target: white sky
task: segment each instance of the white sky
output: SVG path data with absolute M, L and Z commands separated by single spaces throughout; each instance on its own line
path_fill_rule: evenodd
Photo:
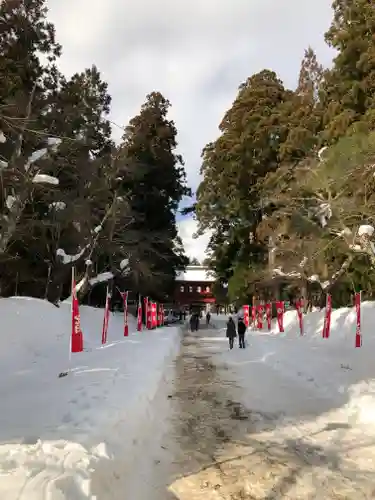
M 266 68 L 276 71 L 287 87 L 293 87 L 296 83 L 300 62 L 305 48 L 310 44 L 316 51 L 321 63 L 329 65 L 333 54 L 324 42 L 324 33 L 330 25 L 331 15 L 330 0 L 187 0 L 48 0 L 49 16 L 56 26 L 58 40 L 63 44 L 63 55 L 60 61 L 60 68 L 67 76 L 96 64 L 109 85 L 109 92 L 113 98 L 111 119 L 121 126 L 126 125 L 130 118 L 138 113 L 146 95 L 156 89 L 172 102 L 171 116 L 175 121 L 179 135 L 179 151 L 185 159 L 189 185 L 195 190 L 199 182 L 200 154 L 206 143 L 216 138 L 220 120 L 235 98 L 239 84 L 252 74 Z M 187 253 L 200 259 L 205 257 L 206 236 L 201 240 L 192 240 L 195 223 L 188 217 L 179 222 Z M 114 128 L 115 139 L 121 138 L 122 130 Z

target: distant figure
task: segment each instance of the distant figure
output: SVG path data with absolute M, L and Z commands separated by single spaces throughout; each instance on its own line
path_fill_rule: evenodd
M 197 331 L 198 331 L 199 327 L 199 317 L 198 313 L 192 313 L 190 320 L 190 328 L 192 332 Z
M 196 318 L 194 313 L 192 313 L 190 319 L 189 324 L 190 322 L 190 328 L 191 332 L 194 332 L 196 328 Z
M 183 316 L 183 314 L 181 310 L 179 312 L 179 321 L 182 322 Z
M 232 317 L 231 315 L 227 323 L 226 336 L 229 340 L 229 345 L 230 349 L 233 349 L 234 341 L 235 337 L 237 336 L 236 327 Z
M 196 313 L 196 331 L 198 331 L 200 326 L 200 314 L 198 313 Z
M 207 326 L 209 325 L 211 316 L 209 310 L 206 315 L 206 322 Z
M 239 344 L 239 348 L 245 348 L 245 335 L 247 327 L 246 326 L 243 318 L 239 318 L 238 323 L 237 330 L 238 328 Z

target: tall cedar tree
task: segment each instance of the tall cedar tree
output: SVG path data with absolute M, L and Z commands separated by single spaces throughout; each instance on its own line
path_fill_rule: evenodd
M 201 230 L 212 229 L 214 233 L 210 243 L 212 253 L 212 264 L 221 279 L 225 280 L 232 275 L 237 264 L 241 262 L 263 262 L 265 249 L 256 240 L 256 230 L 267 202 L 259 197 L 258 185 L 267 173 L 277 168 L 280 144 L 284 142 L 287 132 L 283 107 L 290 98 L 290 92 L 286 91 L 274 72 L 265 70 L 249 78 L 240 86 L 238 95 L 231 108 L 225 115 L 220 125 L 221 136 L 213 143 L 207 145 L 203 152 L 203 162 L 201 170 L 203 180 L 198 189 L 196 210 Z
M 338 51 L 332 70 L 326 71 L 324 87 L 322 94 L 322 109 L 325 110 L 324 117 L 324 132 L 322 138 L 323 142 L 330 144 L 349 132 L 373 129 L 375 124 L 374 106 L 375 88 L 375 12 L 373 3 L 366 0 L 334 0 L 333 5 L 334 17 L 330 28 L 325 36 L 327 43 Z
M 0 3 L 0 127 L 6 138 L 6 142 L 0 144 L 0 158 L 2 162 L 2 187 L 0 195 L 1 212 L 0 235 L 2 240 L 0 261 L 1 271 L 0 292 L 7 293 L 10 285 L 14 294 L 14 279 L 10 280 L 6 273 L 18 262 L 17 273 L 21 274 L 26 261 L 5 252 L 10 243 L 8 236 L 13 234 L 16 224 L 11 227 L 8 201 L 15 198 L 11 196 L 22 191 L 22 203 L 29 188 L 25 182 L 25 162 L 36 149 L 45 146 L 48 132 L 44 120 L 56 88 L 59 75 L 55 65 L 56 60 L 62 50 L 55 38 L 54 26 L 46 20 L 47 9 L 44 0 L 12 1 Z M 41 64 L 40 55 L 45 62 Z M 14 278 L 17 272 L 13 272 Z M 18 218 L 14 222 L 19 222 Z
M 62 248 L 67 252 L 73 254 L 77 253 L 95 225 L 99 223 L 110 195 L 108 182 L 110 173 L 105 170 L 105 163 L 112 147 L 109 122 L 104 117 L 109 111 L 110 98 L 107 93 L 107 85 L 101 81 L 99 71 L 94 67 L 80 74 L 76 74 L 68 81 L 61 77 L 59 87 L 43 119 L 48 125 L 49 134 L 63 138 L 56 152 L 51 151 L 49 155 L 36 162 L 39 172 L 59 178 L 59 186 L 49 190 L 44 186 L 35 186 L 31 198 L 26 204 L 11 243 L 9 255 L 12 259 L 6 270 L 6 274 L 15 277 L 22 263 L 23 290 L 30 294 L 41 286 L 49 299 L 55 301 L 61 297 L 63 283 L 69 285 L 70 275 L 70 266 L 62 265 L 56 253 L 58 248 Z M 11 276 L 8 276 L 8 283 L 12 283 Z
M 43 135 L 34 132 L 43 132 L 40 114 L 46 110 L 48 105 L 48 97 L 53 91 L 56 85 L 56 68 L 54 64 L 61 51 L 61 46 L 56 42 L 54 26 L 46 20 L 47 10 L 44 0 L 13 0 L 0 3 L 0 129 L 5 133 L 7 140 L 5 144 L 1 144 L 0 156 L 8 161 L 12 158 L 17 147 L 22 147 L 22 157 L 28 157 L 33 150 L 43 141 Z M 22 144 L 19 144 L 20 130 L 23 130 Z M 47 62 L 43 66 L 40 60 L 41 54 Z
M 307 156 L 317 143 L 317 134 L 320 130 L 321 126 L 321 113 L 318 107 L 319 101 L 319 95 L 323 79 L 324 68 L 318 63 L 316 55 L 310 46 L 305 52 L 301 65 L 297 88 L 295 92 L 290 94 L 290 99 L 286 101 L 283 107 L 283 114 L 285 114 L 285 125 L 288 130 L 285 141 L 280 146 L 279 158 L 281 162 L 293 162 L 298 161 Z
M 150 243 L 132 264 L 136 266 L 139 262 L 148 263 L 140 273 L 139 282 L 140 290 L 145 294 L 160 296 L 160 290 L 171 290 L 176 271 L 187 264 L 178 236 L 176 224 L 176 214 L 181 197 L 190 195 L 190 191 L 186 186 L 186 178 L 182 156 L 175 153 L 177 145 L 176 137 L 177 132 L 173 121 L 166 119 L 170 104 L 159 92 L 153 92 L 146 98 L 139 115 L 133 118 L 126 130 L 120 150 L 121 161 L 126 165 L 122 189 L 131 193 L 131 208 L 135 219 L 129 230 L 141 231 L 146 237 L 152 236 Z

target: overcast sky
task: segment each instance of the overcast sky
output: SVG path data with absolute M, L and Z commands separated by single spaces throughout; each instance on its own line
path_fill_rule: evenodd
M 295 86 L 304 49 L 310 44 L 315 50 L 321 63 L 328 67 L 332 58 L 332 51 L 324 44 L 324 35 L 332 17 L 331 0 L 224 0 L 48 0 L 49 16 L 56 26 L 58 40 L 63 44 L 63 55 L 60 61 L 60 69 L 68 76 L 94 64 L 98 66 L 104 79 L 109 83 L 109 91 L 113 99 L 111 119 L 122 127 L 138 112 L 147 94 L 155 90 L 160 91 L 172 104 L 170 116 L 174 119 L 178 131 L 179 150 L 185 159 L 189 185 L 195 190 L 199 182 L 200 154 L 205 144 L 217 137 L 220 120 L 235 98 L 239 84 L 254 73 L 266 68 L 275 70 L 288 88 Z M 179 223 L 187 254 L 203 259 L 208 235 L 201 240 L 192 240 L 195 223 L 191 218 L 184 218 Z M 114 138 L 119 139 L 122 134 L 121 129 L 114 127 Z

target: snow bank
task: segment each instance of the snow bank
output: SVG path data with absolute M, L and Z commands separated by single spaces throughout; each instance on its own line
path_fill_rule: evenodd
M 276 321 L 272 322 L 272 330 L 256 331 L 249 329 L 247 335 L 248 349 L 242 351 L 238 349 L 229 352 L 226 344 L 225 333 L 225 317 L 213 315 L 212 321 L 216 324 L 219 334 L 215 340 L 223 346 L 216 353 L 221 361 L 231 367 L 244 390 L 243 394 L 246 403 L 253 406 L 255 401 L 261 404 L 262 394 L 270 393 L 272 388 L 267 385 L 270 373 L 275 374 L 285 387 L 294 387 L 296 407 L 288 414 L 314 416 L 340 408 L 348 419 L 355 419 L 356 425 L 371 425 L 375 434 L 375 336 L 372 331 L 375 320 L 375 302 L 363 302 L 361 318 L 363 342 L 362 348 L 355 348 L 356 317 L 354 308 L 342 308 L 332 311 L 330 338 L 322 339 L 322 332 L 324 320 L 324 310 L 312 312 L 304 316 L 304 336 L 300 335 L 297 311 L 288 311 L 284 316 L 285 333 L 279 333 Z M 283 389 L 280 384 L 277 391 L 273 391 L 270 407 L 278 400 L 282 408 Z M 257 365 L 258 400 L 251 379 L 253 366 Z
M 274 320 L 271 332 L 248 330 L 245 349 L 239 349 L 237 341 L 233 350 L 229 350 L 225 332 L 225 318 L 213 316 L 212 320 L 218 327 L 200 340 L 211 355 L 230 390 L 230 397 L 247 408 L 251 426 L 251 440 L 259 441 L 268 449 L 291 450 L 293 465 L 303 456 L 303 464 L 310 464 L 302 475 L 308 486 L 314 480 L 314 487 L 318 492 L 321 485 L 326 485 L 330 475 L 339 481 L 340 472 L 346 477 L 363 477 L 364 484 L 373 485 L 375 454 L 375 336 L 372 328 L 375 323 L 375 303 L 362 303 L 362 324 L 363 346 L 355 349 L 356 320 L 354 308 L 343 308 L 333 311 L 331 322 L 331 336 L 327 339 L 321 338 L 325 311 L 315 311 L 304 316 L 305 334 L 301 338 L 296 310 L 285 313 L 285 333 L 280 334 Z M 310 490 L 307 485 L 304 492 L 307 499 Z
M 285 315 L 285 333 L 280 335 L 275 323 L 271 332 L 276 338 L 280 336 L 279 343 L 284 339 L 288 344 L 288 360 L 282 355 L 280 362 L 284 371 L 305 381 L 313 382 L 319 393 L 335 401 L 339 404 L 346 401 L 347 408 L 357 412 L 357 422 L 368 422 L 368 412 L 375 416 L 375 392 L 371 388 L 375 383 L 375 365 L 373 361 L 375 349 L 375 338 L 373 334 L 373 326 L 375 322 L 375 302 L 363 302 L 361 309 L 361 329 L 363 337 L 363 347 L 355 348 L 356 315 L 354 308 L 340 308 L 332 312 L 330 338 L 322 339 L 322 332 L 324 320 L 324 310 L 310 313 L 304 317 L 305 333 L 303 337 L 300 336 L 297 315 L 296 311 L 288 311 Z M 372 401 L 369 407 L 369 395 Z M 375 419 L 371 418 L 374 425 Z M 361 404 L 366 401 L 365 405 Z
M 101 332 L 104 310 L 81 307 L 81 318 L 85 341 L 85 353 L 72 354 L 71 373 L 66 377 L 58 379 L 58 374 L 68 368 L 70 323 L 70 305 L 63 303 L 59 309 L 44 301 L 25 298 L 0 299 L 0 313 L 2 320 L 0 362 L 0 397 L 3 404 L 0 416 L 0 499 L 5 500 L 40 500 L 41 496 L 52 500 L 93 498 L 92 477 L 105 461 L 113 460 L 121 454 L 131 462 L 132 449 L 143 436 L 146 423 L 159 417 L 152 412 L 152 402 L 165 378 L 167 369 L 177 352 L 179 341 L 179 328 L 168 328 L 135 333 L 135 319 L 130 318 L 130 337 L 123 338 L 123 314 L 112 314 L 109 322 L 108 343 L 101 347 Z

